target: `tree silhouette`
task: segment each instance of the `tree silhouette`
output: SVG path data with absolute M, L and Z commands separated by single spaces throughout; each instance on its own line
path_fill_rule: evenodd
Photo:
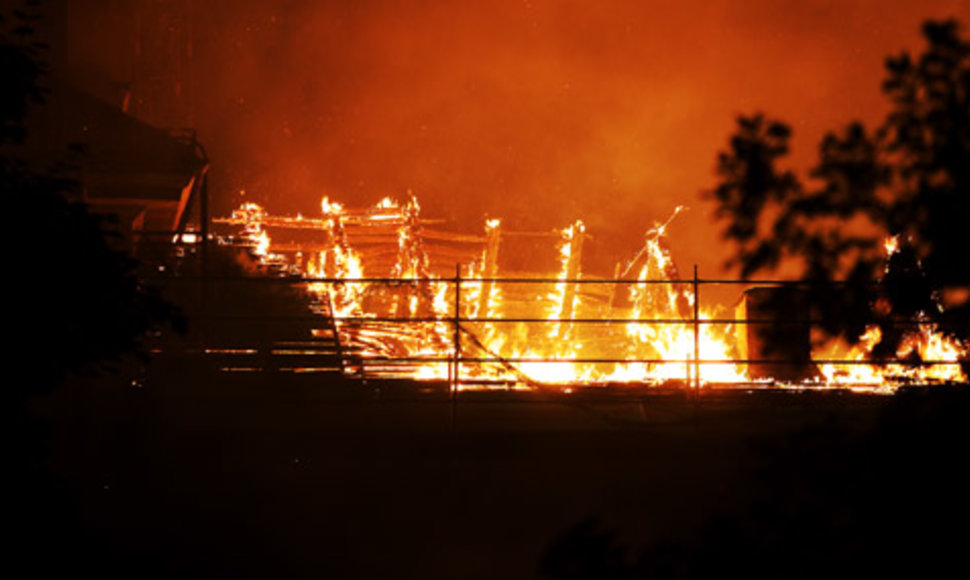
M 0 15 L 0 58 L 5 76 L 0 91 L 0 193 L 8 218 L 6 267 L 11 278 L 9 306 L 20 314 L 6 329 L 12 339 L 8 356 L 25 370 L 26 377 L 4 388 L 4 395 L 22 401 L 30 395 L 48 391 L 60 383 L 67 374 L 102 369 L 110 362 L 137 351 L 147 330 L 172 322 L 180 323 L 176 309 L 139 281 L 136 272 L 137 263 L 115 242 L 108 219 L 91 213 L 81 200 L 81 184 L 72 176 L 69 160 L 83 151 L 65 151 L 60 165 L 40 170 L 23 145 L 28 128 L 25 123 L 29 107 L 41 106 L 47 91 L 43 85 L 49 68 L 44 61 L 45 47 L 33 40 L 31 10 L 18 10 L 10 16 Z
M 743 278 L 795 262 L 809 287 L 810 300 L 826 334 L 858 339 L 870 322 L 879 325 L 884 334 L 875 354 L 894 354 L 908 320 L 932 320 L 953 336 L 970 339 L 970 242 L 966 230 L 970 220 L 970 43 L 961 38 L 956 20 L 924 23 L 925 52 L 915 59 L 906 53 L 887 59 L 883 92 L 892 106 L 883 124 L 871 131 L 858 122 L 825 136 L 819 146 L 818 161 L 804 181 L 780 165 L 789 150 L 790 126 L 759 114 L 739 118 L 736 133 L 731 137 L 728 150 L 720 153 L 717 165 L 718 185 L 707 195 L 716 202 L 715 216 L 726 225 L 721 233 L 735 248 L 727 267 L 738 267 Z
M 24 120 L 30 103 L 41 103 L 44 93 L 40 79 L 49 71 L 41 56 L 47 47 L 33 38 L 34 32 L 32 26 L 37 17 L 33 12 L 22 8 L 14 12 L 11 16 L 0 13 L 0 68 L 3 72 L 4 82 L 0 87 L 0 146 L 22 143 L 25 135 Z M 9 159 L 4 156 L 3 160 L 5 167 Z M 32 6 L 36 2 L 28 2 L 26 7 Z

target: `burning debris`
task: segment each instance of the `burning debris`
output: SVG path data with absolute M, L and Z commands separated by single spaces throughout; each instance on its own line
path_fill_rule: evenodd
M 247 203 L 217 222 L 241 228 L 239 238 L 262 262 L 275 271 L 301 277 L 331 327 L 313 332 L 332 335 L 339 345 L 343 372 L 353 375 L 453 380 L 463 388 L 628 383 L 655 385 L 772 385 L 805 389 L 838 386 L 877 392 L 891 392 L 901 384 L 966 381 L 958 362 L 966 356 L 967 348 L 929 324 L 917 324 L 898 350 L 899 362 L 881 365 L 868 364 L 880 330 L 876 326 L 855 346 L 832 342 L 810 354 L 809 324 L 799 325 L 791 344 L 803 345 L 804 355 L 776 365 L 753 361 L 764 349 L 752 337 L 751 311 L 731 319 L 726 308 L 698 304 L 698 279 L 682 279 L 668 249 L 667 228 L 682 208 L 647 232 L 641 250 L 609 278 L 595 277 L 581 270 L 581 256 L 587 229 L 582 221 L 549 233 L 503 231 L 500 219 L 487 219 L 482 236 L 434 230 L 438 222 L 421 217 L 417 199 L 412 196 L 402 203 L 386 198 L 372 208 L 350 209 L 324 198 L 321 203 L 322 218 L 272 216 L 257 204 Z M 499 255 L 503 241 L 519 236 L 546 237 L 559 248 L 556 272 L 505 272 L 499 277 Z M 765 294 L 765 289 L 748 289 L 741 304 L 758 310 L 754 297 Z M 300 234 L 295 241 L 275 241 L 268 229 Z M 924 364 L 907 364 L 913 358 Z

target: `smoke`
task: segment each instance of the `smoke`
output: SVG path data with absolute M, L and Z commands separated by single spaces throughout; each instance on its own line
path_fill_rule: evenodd
M 920 21 L 930 17 L 966 16 L 961 0 L 914 2 L 824 0 L 796 2 L 709 0 L 603 3 L 533 0 L 488 0 L 456 2 L 214 0 L 196 3 L 196 120 L 213 162 L 217 210 L 226 211 L 245 195 L 277 212 L 314 213 L 323 194 L 355 206 L 414 191 L 428 215 L 455 220 L 457 228 L 480 229 L 484 216 L 503 217 L 507 228 L 548 230 L 582 217 L 594 239 L 587 254 L 603 262 L 635 251 L 645 230 L 683 204 L 694 208 L 670 226 L 674 252 L 681 264 L 700 263 L 703 270 L 714 274 L 725 257 L 699 192 L 712 186 L 716 152 L 724 146 L 737 115 L 760 109 L 795 126 L 795 164 L 810 164 L 819 136 L 854 119 L 875 123 L 885 109 L 879 93 L 883 58 L 904 49 L 919 50 Z

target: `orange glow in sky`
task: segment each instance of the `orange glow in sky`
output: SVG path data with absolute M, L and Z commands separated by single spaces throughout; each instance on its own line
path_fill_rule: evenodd
M 675 256 L 681 264 L 699 263 L 704 273 L 716 274 L 724 257 L 700 191 L 712 186 L 716 153 L 725 145 L 737 115 L 762 110 L 793 125 L 796 163 L 808 165 L 821 134 L 856 118 L 874 124 L 885 110 L 879 90 L 885 57 L 903 50 L 921 51 L 920 23 L 927 18 L 957 17 L 970 26 L 966 1 L 826 0 L 779 2 L 772 0 L 692 0 L 631 2 L 500 0 L 460 2 L 270 2 L 215 0 L 196 7 L 196 120 L 214 163 L 213 186 L 225 212 L 237 202 L 238 190 L 280 212 L 308 212 L 324 194 L 365 205 L 410 189 L 423 200 L 425 215 L 452 218 L 478 231 L 486 214 L 502 218 L 506 228 L 547 230 L 582 218 L 597 242 L 590 245 L 588 258 L 595 261 L 600 243 L 603 256 L 640 246 L 642 233 L 681 203 L 692 208 L 669 228 Z

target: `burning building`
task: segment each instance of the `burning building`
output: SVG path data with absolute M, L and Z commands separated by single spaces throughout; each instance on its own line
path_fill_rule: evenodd
M 797 289 L 748 288 L 733 319 L 728 308 L 700 304 L 699 288 L 709 281 L 680 277 L 669 250 L 666 233 L 670 220 L 647 231 L 641 250 L 628 261 L 619 263 L 612 278 L 584 273 L 581 250 L 588 234 L 582 221 L 552 232 L 505 232 L 499 219 L 486 220 L 483 235 L 463 235 L 440 230 L 440 221 L 424 219 L 414 196 L 402 203 L 386 199 L 372 208 L 352 209 L 324 198 L 320 217 L 275 217 L 256 204 L 246 204 L 216 223 L 237 228 L 235 238 L 275 270 L 297 276 L 336 325 L 318 333 L 338 340 L 344 372 L 358 376 L 393 376 L 420 379 L 449 379 L 460 386 L 573 386 L 627 383 L 667 386 L 731 385 L 812 388 L 840 385 L 879 390 L 892 387 L 893 370 L 857 363 L 865 357 L 865 344 L 846 354 L 846 365 L 824 365 L 816 372 L 807 308 Z M 558 249 L 558 260 L 543 272 L 503 269 L 502 251 L 521 237 L 542 238 Z M 920 351 L 925 360 L 938 360 L 937 375 L 917 374 L 917 380 L 964 380 L 956 363 L 963 348 L 929 329 L 921 329 L 951 348 L 938 354 Z M 764 328 L 771 328 L 775 349 L 766 344 Z M 869 374 L 845 373 L 845 366 L 865 368 Z

